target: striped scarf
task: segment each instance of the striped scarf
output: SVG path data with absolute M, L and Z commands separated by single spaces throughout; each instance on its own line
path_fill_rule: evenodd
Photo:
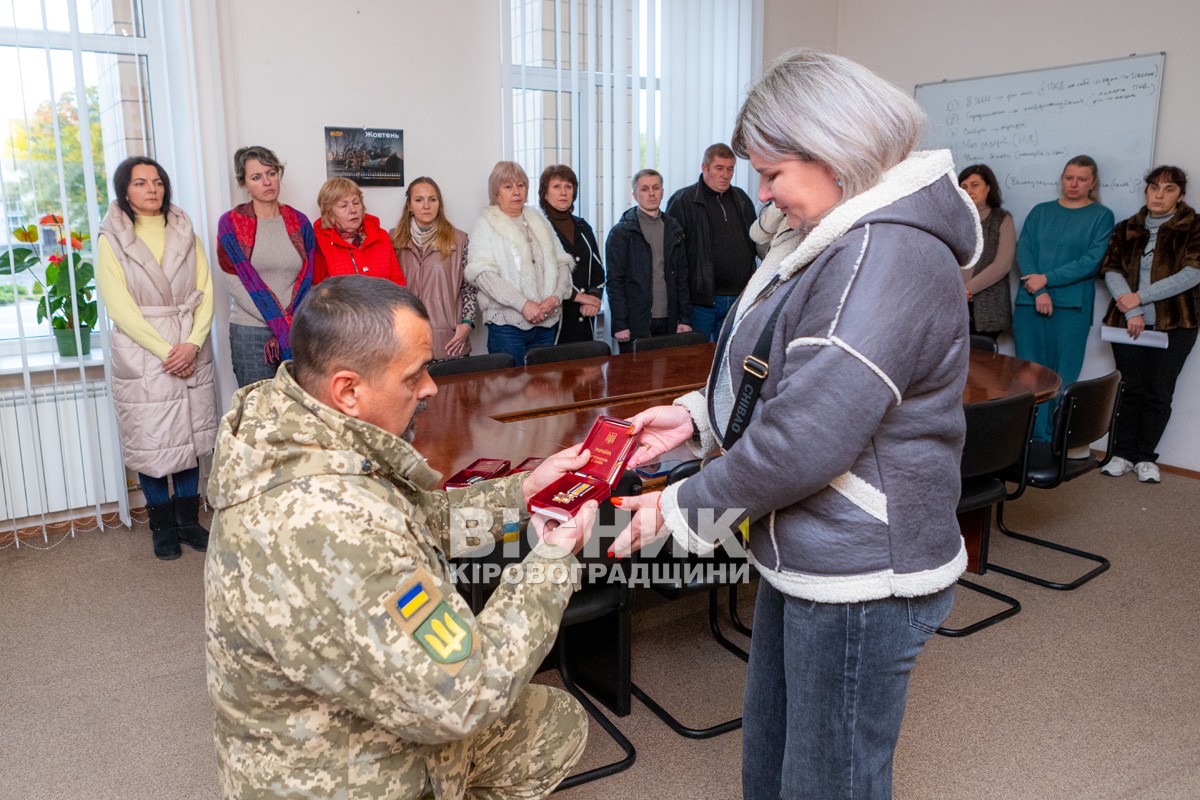
M 315 238 L 312 226 L 306 216 L 290 206 L 280 204 L 280 212 L 289 238 L 303 259 L 303 265 L 293 286 L 289 305 L 284 308 L 250 262 L 248 254 L 252 253 L 256 235 L 257 220 L 251 203 L 245 203 L 222 215 L 218 225 L 218 259 L 221 269 L 228 274 L 236 274 L 278 342 L 282 360 L 290 359 L 290 327 L 295 310 L 312 285 L 315 245 Z

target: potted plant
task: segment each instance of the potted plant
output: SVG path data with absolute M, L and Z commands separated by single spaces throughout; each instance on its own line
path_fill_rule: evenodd
M 75 231 L 65 232 L 62 217 L 49 213 L 39 220 L 39 225 L 55 227 L 57 234 L 58 252 L 43 259 L 38 247 L 20 246 L 0 251 L 0 275 L 13 275 L 27 270 L 34 278 L 33 295 L 39 297 L 36 321 L 49 320 L 61 356 L 68 357 L 90 354 L 91 334 L 98 317 L 93 265 L 80 253 L 88 236 Z M 39 227 L 32 225 L 12 231 L 13 238 L 26 245 L 35 245 L 40 239 Z M 77 328 L 81 353 L 76 353 L 76 332 Z

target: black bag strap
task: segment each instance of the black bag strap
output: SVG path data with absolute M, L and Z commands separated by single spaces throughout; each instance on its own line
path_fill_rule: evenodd
M 752 352 L 743 359 L 743 373 L 742 380 L 734 400 L 734 406 L 722 445 L 727 452 L 743 435 L 758 401 L 763 384 L 769 373 L 769 356 L 776 323 L 792 292 L 796 289 L 800 282 L 796 280 L 776 306 L 761 332 Z M 764 299 L 775 291 L 774 281 L 764 292 Z

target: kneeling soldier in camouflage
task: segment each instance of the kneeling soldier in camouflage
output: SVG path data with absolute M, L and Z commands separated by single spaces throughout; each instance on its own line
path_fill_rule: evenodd
M 430 328 L 424 308 L 411 292 L 384 281 L 348 275 L 327 280 L 311 291 L 294 319 L 291 343 L 295 361 L 284 363 L 274 379 L 239 390 L 221 424 L 208 493 L 217 508 L 206 564 L 207 665 L 209 690 L 215 706 L 219 766 L 224 793 L 234 798 L 541 798 L 552 792 L 583 752 L 587 723 L 582 707 L 565 692 L 528 682 L 551 648 L 573 587 L 571 580 L 502 583 L 480 614 L 474 616 L 455 590 L 447 560 L 451 505 L 494 510 L 493 536 L 501 536 L 503 509 L 524 509 L 531 494 L 586 463 L 587 454 L 569 450 L 547 459 L 535 472 L 444 492 L 435 489 L 440 478 L 410 444 L 413 416 L 437 390 L 425 368 L 432 357 Z M 569 571 L 595 520 L 595 504 L 589 504 L 572 525 L 540 527 L 541 540 L 523 563 L 529 572 Z

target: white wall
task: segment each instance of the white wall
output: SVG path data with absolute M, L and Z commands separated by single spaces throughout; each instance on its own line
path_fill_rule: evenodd
M 230 153 L 243 144 L 261 144 L 273 148 L 287 164 L 283 200 L 315 217 L 317 190 L 325 179 L 324 126 L 403 128 L 406 180 L 428 174 L 440 183 L 452 223 L 468 229 L 486 202 L 486 177 L 500 154 L 500 37 L 497 3 L 483 0 L 447 4 L 398 0 L 356 0 L 335 6 L 319 0 L 280 0 L 250 3 L 220 0 L 227 143 Z M 379 216 L 386 227 L 393 226 L 403 205 L 403 188 L 368 188 L 364 191 L 369 212 Z
M 837 52 L 838 38 L 839 0 L 765 0 L 764 13 L 763 61 L 765 66 L 781 53 L 793 48 L 803 46 L 830 52 Z
M 486 181 L 493 164 L 501 158 L 500 117 L 500 35 L 498 3 L 488 0 L 442 3 L 407 0 L 355 0 L 333 5 L 315 0 L 219 0 L 216 6 L 225 125 L 209 125 L 210 136 L 222 138 L 226 192 L 215 192 L 205 199 L 213 237 L 219 214 L 247 198 L 233 180 L 231 157 L 236 148 L 254 143 L 272 148 L 286 164 L 282 200 L 317 219 L 316 193 L 325 179 L 324 132 L 325 126 L 360 126 L 404 129 L 405 181 L 427 174 L 439 182 L 451 223 L 468 231 L 487 202 Z M 389 229 L 397 222 L 406 190 L 402 188 L 364 188 L 366 207 Z M 228 301 L 218 294 L 217 343 L 227 343 Z M 220 395 L 225 403 L 234 386 L 229 370 Z

